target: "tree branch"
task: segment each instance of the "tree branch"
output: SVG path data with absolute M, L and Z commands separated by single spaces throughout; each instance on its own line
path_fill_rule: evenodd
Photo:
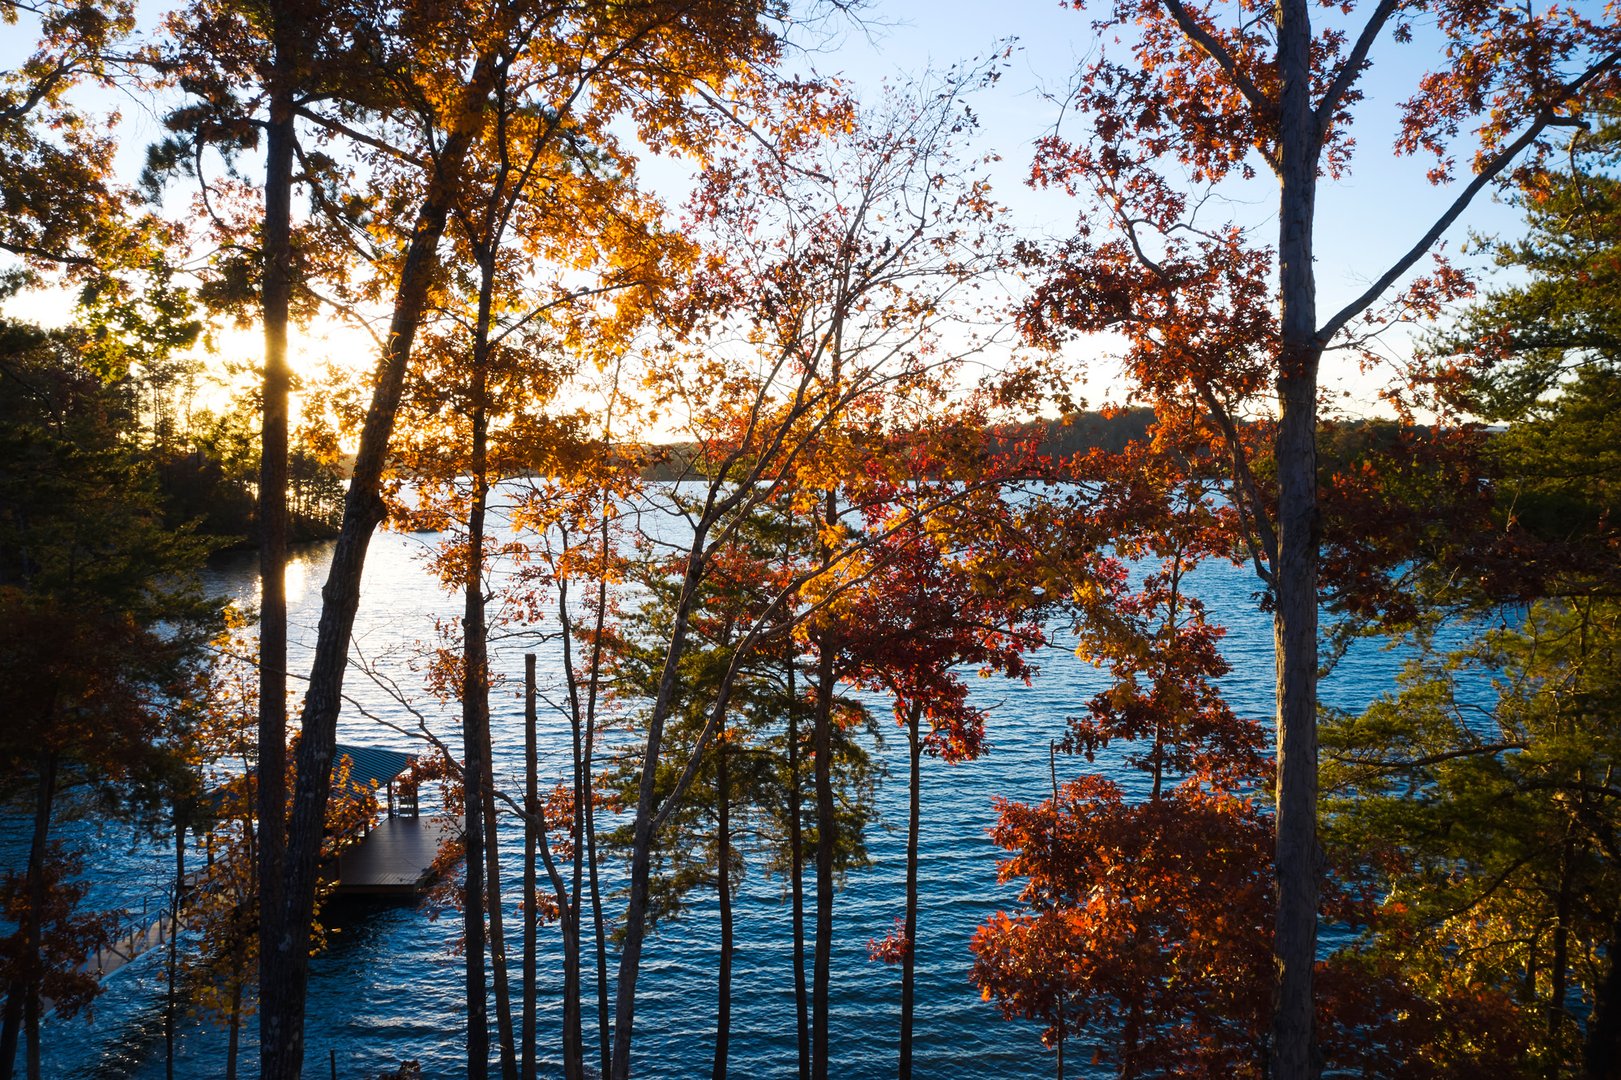
M 1269 587 L 1274 584 L 1273 571 L 1278 562 L 1278 539 L 1268 516 L 1235 423 L 1225 405 L 1220 401 L 1207 381 L 1201 380 L 1196 383 L 1196 390 L 1212 417 L 1221 429 L 1230 446 L 1239 496 L 1235 501 L 1241 516 L 1253 520 L 1253 529 L 1245 529 L 1245 540 L 1258 576 Z
M 1318 105 L 1315 118 L 1317 137 L 1320 143 L 1326 138 L 1336 112 L 1360 74 L 1373 44 L 1397 6 L 1397 0 L 1382 0 L 1366 24 L 1331 85 Z
M 1493 755 L 1512 750 L 1526 750 L 1526 743 L 1513 742 L 1488 744 L 1454 749 L 1414 758 L 1391 761 L 1369 761 L 1347 756 L 1328 755 L 1329 759 L 1336 763 L 1376 771 L 1393 772 L 1426 767 L 1458 758 L 1479 755 Z
M 1516 157 L 1534 142 L 1548 127 L 1557 125 L 1561 118 L 1552 109 L 1568 101 L 1586 84 L 1621 61 L 1621 48 L 1606 55 L 1580 76 L 1566 84 L 1523 133 L 1491 158 L 1424 235 L 1362 294 L 1343 308 L 1321 327 L 1315 336 L 1318 345 L 1324 347 L 1348 322 L 1370 306 L 1392 284 L 1424 255 L 1465 210 L 1479 192 L 1498 177 Z
M 1272 104 L 1239 66 L 1231 54 L 1215 35 L 1196 21 L 1179 0 L 1160 0 L 1161 5 L 1176 23 L 1186 37 L 1210 57 L 1230 80 L 1258 115 L 1264 115 L 1272 111 Z

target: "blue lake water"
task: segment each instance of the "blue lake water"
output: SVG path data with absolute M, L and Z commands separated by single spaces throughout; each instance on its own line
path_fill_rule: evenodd
M 1049 743 L 1105 680 L 1076 658 L 1060 633 L 1031 685 L 974 679 L 974 692 L 992 711 L 989 755 L 963 766 L 924 760 L 915 1076 L 1041 1078 L 1054 1072 L 1033 1024 L 1005 1021 L 967 982 L 969 937 L 985 917 L 1011 904 L 1017 887 L 996 883 L 999 850 L 987 839 L 996 797 L 1037 801 L 1049 792 Z M 434 921 L 423 907 L 396 906 L 340 914 L 328 949 L 312 963 L 305 1076 L 357 1080 L 416 1058 L 429 1078 L 463 1074 L 462 961 L 450 951 L 460 929 L 454 911 Z M 833 1075 L 849 1078 L 892 1076 L 897 1045 L 899 970 L 868 960 L 866 945 L 901 917 L 906 795 L 904 741 L 893 737 L 877 753 L 891 773 L 877 794 L 882 823 L 867 837 L 872 866 L 852 874 L 837 901 L 832 983 Z M 649 941 L 639 988 L 634 1072 L 641 1077 L 709 1075 L 718 935 L 711 898 Z M 797 1066 L 786 884 L 750 866 L 738 906 L 730 1066 L 735 1077 L 791 1077 Z M 422 563 L 436 536 L 383 533 L 373 542 L 355 634 L 357 652 L 407 690 L 441 735 L 459 746 L 456 703 L 440 704 L 421 691 L 418 657 L 435 615 L 454 616 L 461 600 L 446 593 Z M 92 1078 L 163 1077 L 162 962 L 151 954 L 109 979 L 92 1015 L 45 1024 L 46 1076 Z M 1222 686 L 1239 713 L 1265 719 L 1272 711 L 1273 667 L 1270 620 L 1255 609 L 1255 578 L 1244 568 L 1209 564 L 1195 573 L 1192 587 L 1229 631 L 1223 649 L 1234 670 Z M 95 885 L 91 903 L 135 909 L 159 904 L 171 862 L 155 846 L 131 840 L 127 827 L 63 824 L 58 834 L 84 846 Z M 542 690 L 561 682 L 558 647 L 522 635 L 496 643 L 491 662 L 507 682 L 495 695 L 493 722 L 497 778 L 517 792 L 522 758 L 522 652 L 539 652 Z M 1365 642 L 1354 648 L 1321 690 L 1326 704 L 1355 709 L 1391 688 L 1404 656 Z M 288 573 L 293 646 L 292 671 L 306 670 L 330 548 L 300 551 Z M 543 1076 L 562 1076 L 558 1052 L 560 954 L 554 934 L 543 938 L 540 1023 Z M 226 1036 L 206 1021 L 192 1016 L 181 1028 L 177 1076 L 223 1075 Z M 416 751 L 414 740 L 346 708 L 339 740 Z M 351 671 L 347 691 L 368 712 L 408 727 L 414 724 L 403 707 L 374 682 Z M 567 723 L 542 712 L 542 782 L 567 774 Z M 521 835 L 509 826 L 503 845 L 507 922 L 516 958 Z M 245 559 L 215 570 L 212 584 L 251 603 L 257 588 L 254 561 Z M 0 819 L 0 865 L 18 866 L 25 856 L 26 827 L 11 815 Z M 1101 755 L 1096 765 L 1060 758 L 1060 777 L 1090 768 L 1108 773 L 1114 759 Z M 253 1075 L 255 1020 L 243 1027 L 243 1075 Z M 593 1052 L 593 1006 L 587 1002 L 588 1060 Z M 1069 1073 L 1090 1056 L 1071 1045 Z M 876 699 L 873 709 L 889 730 L 889 709 Z

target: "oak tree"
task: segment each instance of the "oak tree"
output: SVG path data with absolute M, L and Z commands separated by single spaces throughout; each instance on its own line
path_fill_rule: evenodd
M 1084 66 L 1069 101 L 1086 120 L 1082 135 L 1048 138 L 1038 151 L 1036 178 L 1094 196 L 1096 221 L 1051 255 L 1050 275 L 1028 309 L 1036 334 L 1113 329 L 1127 335 L 1127 369 L 1146 396 L 1200 404 L 1227 435 L 1238 500 L 1250 515 L 1255 556 L 1274 614 L 1277 663 L 1277 888 L 1275 1018 L 1268 1052 L 1278 1080 L 1314 1076 L 1312 980 L 1318 904 L 1316 703 L 1320 521 L 1316 447 L 1321 362 L 1328 348 L 1357 342 L 1406 311 L 1427 310 L 1458 293 L 1460 284 L 1450 267 L 1414 280 L 1412 271 L 1479 194 L 1534 157 L 1552 129 L 1578 120 L 1586 97 L 1613 85 L 1621 44 L 1612 10 L 1486 8 L 1474 3 L 1421 4 L 1390 0 L 1329 8 L 1288 0 L 1260 13 L 1246 4 L 1122 0 L 1105 8 L 1095 27 L 1121 41 Z M 1443 208 L 1358 294 L 1333 311 L 1319 311 L 1316 275 L 1318 194 L 1353 165 L 1352 120 L 1375 56 L 1418 38 L 1445 64 L 1421 75 L 1402 109 L 1395 151 L 1431 159 L 1430 179 L 1452 195 Z M 1210 220 L 1204 192 L 1233 190 L 1265 171 L 1276 181 L 1276 241 L 1265 245 L 1238 224 Z M 1261 496 L 1234 419 L 1268 397 L 1274 414 L 1275 495 Z

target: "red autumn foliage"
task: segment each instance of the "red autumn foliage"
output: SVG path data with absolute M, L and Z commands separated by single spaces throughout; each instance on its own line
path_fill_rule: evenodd
M 1041 1020 L 1049 1046 L 1062 1035 L 1099 1032 L 1103 1059 L 1119 1063 L 1122 1075 L 1182 1074 L 1235 1075 L 1259 1058 L 1270 987 L 1253 976 L 1269 962 L 1270 827 L 1249 799 L 1208 792 L 1195 780 L 1159 798 L 1131 804 L 1118 785 L 1095 776 L 1065 783 L 1057 799 L 1034 806 L 1005 802 L 992 838 L 1015 854 L 1002 867 L 1003 880 L 1027 879 L 1020 896 L 1025 914 L 999 915 L 975 934 L 973 979 L 1006 1015 Z
M 901 964 L 911 953 L 911 943 L 906 933 L 904 919 L 896 918 L 890 931 L 882 937 L 870 939 L 868 945 L 868 955 L 870 960 L 883 962 L 889 964 Z
M 7 986 L 33 986 L 41 998 L 52 1001 L 59 1016 L 70 1017 L 89 1004 L 99 991 L 99 973 L 83 970 L 84 961 L 112 942 L 118 928 L 118 913 L 78 911 L 78 906 L 88 891 L 88 882 L 81 877 L 82 859 L 64 849 L 59 842 L 49 844 L 41 870 L 43 902 L 37 922 L 40 932 L 38 954 L 33 953 L 22 928 L 0 939 L 0 984 Z M 21 928 L 28 924 L 30 884 L 27 875 L 8 871 L 0 881 L 0 913 L 8 923 Z
M 1023 881 L 1016 912 L 995 915 L 974 936 L 972 979 L 1004 1015 L 1039 1021 L 1048 1046 L 1079 1037 L 1092 1045 L 1094 1062 L 1117 1066 L 1121 1077 L 1172 1075 L 1261 1077 L 1271 1016 L 1275 879 L 1273 818 L 1263 798 L 1273 776 L 1264 727 L 1234 714 L 1214 682 L 1230 670 L 1217 649 L 1221 633 L 1187 591 L 1186 576 L 1198 560 L 1231 550 L 1232 518 L 1208 501 L 1206 485 L 1157 472 L 1155 449 L 1139 447 L 1110 463 L 1115 477 L 1096 489 L 1096 514 L 1119 530 L 1121 552 L 1162 561 L 1131 574 L 1123 563 L 1096 577 L 1078 652 L 1108 670 L 1110 682 L 1072 722 L 1064 747 L 1090 761 L 1107 748 L 1120 749 L 1124 765 L 1144 776 L 1139 787 L 1090 774 L 1068 781 L 1038 805 L 1004 802 L 992 838 L 1011 854 L 999 871 L 1003 882 Z M 1331 1064 L 1368 1076 L 1507 1076 L 1519 1066 L 1521 1037 L 1510 1002 L 1460 986 L 1408 987 L 1399 972 L 1347 949 L 1320 966 L 1319 1031 Z M 1330 881 L 1323 894 L 1324 915 L 1344 923 L 1365 923 L 1376 914 L 1368 897 L 1349 895 Z

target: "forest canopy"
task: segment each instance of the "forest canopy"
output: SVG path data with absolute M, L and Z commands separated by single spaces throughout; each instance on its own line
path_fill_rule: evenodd
M 119 962 L 163 953 L 165 1070 L 196 1066 L 182 1036 L 206 1020 L 226 1033 L 218 1071 L 289 1080 L 337 1062 L 309 1039 L 345 876 L 378 828 L 425 805 L 437 837 L 412 900 L 453 922 L 456 1013 L 429 1066 L 471 1079 L 759 1073 L 761 972 L 782 990 L 781 1058 L 800 1078 L 972 1069 L 941 1016 L 1031 1075 L 1271 1077 L 1621 1076 L 1621 719 L 1617 659 L 1621 13 L 1613 1 L 1535 8 L 1446 0 L 1054 2 L 1069 58 L 1027 109 L 1012 86 L 1047 42 L 977 41 L 969 24 L 930 28 L 973 59 L 870 79 L 840 69 L 851 39 L 882 40 L 887 5 L 825 0 L 0 1 L 0 715 L 0 1078 L 46 1076 Z M 704 998 L 701 1060 L 658 1045 L 672 964 Z M 138 920 L 107 859 L 162 865 L 164 900 Z M 1341 695 L 1335 674 L 1383 645 L 1402 673 Z M 411 537 L 425 608 L 395 597 L 394 534 Z M 978 818 L 936 812 L 968 801 L 966 776 L 995 778 Z M 856 984 L 864 1038 L 885 1040 L 877 1057 L 841 1035 Z M 1370 179 L 1384 205 L 1361 221 L 1343 199 Z M 852 916 L 880 896 L 893 912 L 869 939 Z M 395 645 L 378 654 L 365 633 L 380 609 Z M 417 1068 L 389 1045 L 365 1069 Z M 1006 117 L 1023 108 L 1042 126 L 1018 137 Z M 368 786 L 373 751 L 400 759 Z

